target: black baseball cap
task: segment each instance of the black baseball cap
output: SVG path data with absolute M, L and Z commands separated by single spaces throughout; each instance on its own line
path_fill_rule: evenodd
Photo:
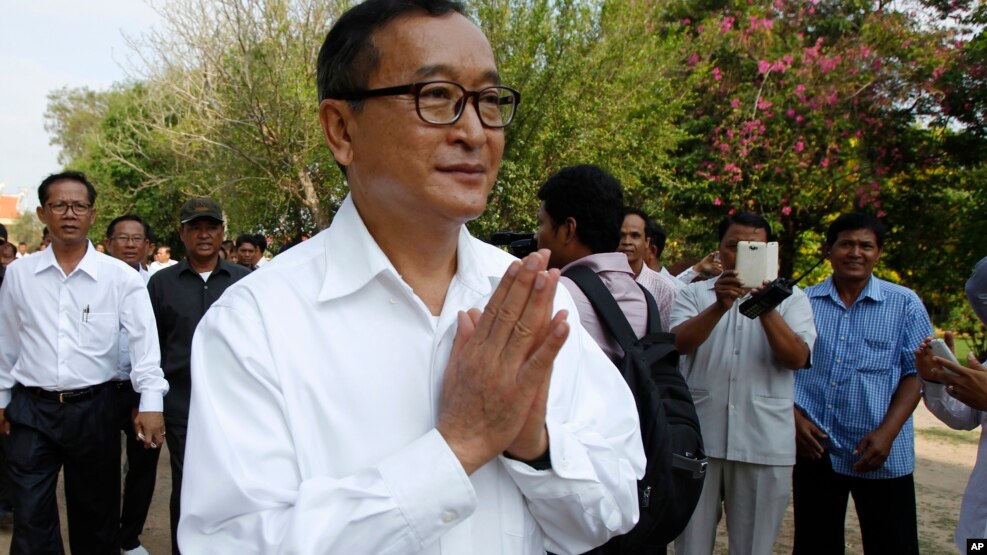
M 207 197 L 199 197 L 188 200 L 182 207 L 180 214 L 180 220 L 183 225 L 203 217 L 207 217 L 222 223 L 224 222 L 222 210 L 218 203 L 212 199 Z

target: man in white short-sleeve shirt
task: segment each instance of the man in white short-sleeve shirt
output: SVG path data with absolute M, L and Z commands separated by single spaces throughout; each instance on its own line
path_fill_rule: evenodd
M 717 279 L 691 283 L 679 292 L 672 315 L 672 328 L 679 351 L 689 356 L 682 370 L 694 399 L 706 451 L 710 459 L 702 495 L 690 522 L 675 543 L 677 555 L 710 554 L 713 550 L 718 522 L 725 509 L 729 525 L 729 549 L 731 553 L 770 553 L 782 522 L 791 487 L 792 468 L 795 462 L 795 432 L 793 415 L 794 371 L 806 367 L 816 335 L 810 304 L 804 293 L 798 288 L 777 307 L 752 320 L 739 313 L 739 307 L 753 284 L 742 284 L 735 269 L 738 241 L 770 241 L 770 227 L 762 216 L 742 211 L 723 220 L 718 228 L 719 254 L 724 270 Z
M 579 324 L 571 297 L 558 286 L 558 270 L 546 270 L 549 251 L 536 252 L 522 261 L 471 237 L 463 225 L 483 212 L 503 154 L 505 125 L 510 123 L 521 95 L 500 85 L 492 49 L 481 31 L 452 2 L 373 0 L 347 11 L 328 34 L 319 57 L 320 117 L 325 137 L 351 188 L 329 228 L 229 288 L 201 319 L 191 353 L 192 394 L 185 465 L 206 470 L 185 475 L 179 536 L 181 550 L 192 553 L 422 553 L 519 554 L 584 552 L 633 527 L 638 515 L 636 480 L 643 474 L 644 458 L 633 396 L 607 358 Z

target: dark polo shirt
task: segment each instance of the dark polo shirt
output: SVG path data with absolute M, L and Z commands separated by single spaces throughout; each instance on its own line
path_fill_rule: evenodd
M 247 268 L 219 259 L 219 264 L 206 281 L 184 260 L 173 266 L 160 270 L 151 276 L 148 287 L 156 320 L 161 350 L 161 364 L 170 389 L 164 400 L 164 410 L 167 418 L 187 422 L 191 394 L 190 360 L 191 345 L 195 328 L 207 310 L 223 293 L 229 286 L 251 273 Z

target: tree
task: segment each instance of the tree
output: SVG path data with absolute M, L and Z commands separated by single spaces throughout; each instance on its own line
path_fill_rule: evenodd
M 315 92 L 315 63 L 326 27 L 341 9 L 338 2 L 267 0 L 184 0 L 160 5 L 158 9 L 166 26 L 147 37 L 143 48 L 148 89 L 158 115 L 152 118 L 197 191 L 222 198 L 226 209 L 239 228 L 289 234 L 326 226 L 345 195 L 345 184 L 324 144 L 317 120 L 317 98 Z
M 774 220 L 782 251 L 781 274 L 793 275 L 797 253 L 819 252 L 806 242 L 807 231 L 820 232 L 833 214 L 852 209 L 868 209 L 885 218 L 883 198 L 890 180 L 923 154 L 916 149 L 928 142 L 915 140 L 914 124 L 937 115 L 940 92 L 933 77 L 935 69 L 957 56 L 953 30 L 921 27 L 915 17 L 869 1 L 776 0 L 769 2 L 708 2 L 704 14 L 690 17 L 680 8 L 677 21 L 688 37 L 682 59 L 688 74 L 701 76 L 692 117 L 682 123 L 696 139 L 680 152 L 680 169 L 688 187 L 667 190 L 675 207 L 712 218 L 740 209 L 757 211 Z
M 594 163 L 608 170 L 623 183 L 629 204 L 649 203 L 655 195 L 649 181 L 671 174 L 672 154 L 684 136 L 676 123 L 689 96 L 679 89 L 674 72 L 678 37 L 656 33 L 657 25 L 664 13 L 660 3 L 643 1 L 491 0 L 473 5 L 475 15 L 493 47 L 504 82 L 523 92 L 516 122 L 507 128 L 507 148 L 488 211 L 470 228 L 482 237 L 499 228 L 533 229 L 537 205 L 536 189 L 553 173 L 571 164 Z

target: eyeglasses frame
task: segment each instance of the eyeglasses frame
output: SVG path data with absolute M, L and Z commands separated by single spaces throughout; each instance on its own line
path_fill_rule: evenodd
M 414 97 L 416 112 L 420 119 L 426 123 L 433 125 L 453 125 L 458 122 L 465 110 L 466 103 L 472 98 L 472 103 L 482 125 L 489 128 L 500 129 L 507 127 L 514 119 L 521 101 L 521 95 L 519 91 L 503 85 L 492 85 L 475 91 L 467 89 L 460 84 L 453 81 L 441 80 L 431 80 L 396 86 L 373 89 L 338 95 L 334 99 L 356 102 L 371 98 L 409 94 Z M 437 123 L 429 121 L 422 115 L 419 104 L 421 90 L 425 87 L 437 83 L 454 85 L 463 91 L 464 95 L 457 114 L 451 121 L 443 123 Z M 493 88 L 509 91 L 512 95 L 515 108 L 511 115 L 511 119 L 501 125 L 491 125 L 484 121 L 480 110 L 479 103 L 480 93 Z

